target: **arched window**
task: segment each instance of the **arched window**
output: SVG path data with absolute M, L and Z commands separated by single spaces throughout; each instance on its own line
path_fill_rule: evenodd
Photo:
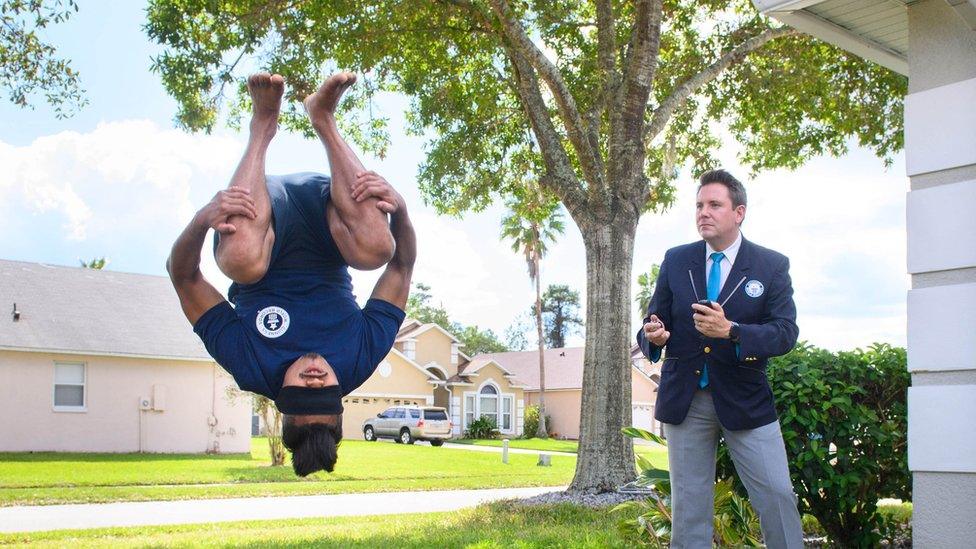
M 499 401 L 498 390 L 492 385 L 486 385 L 481 388 L 479 396 L 480 412 L 480 416 L 484 417 L 488 417 L 495 423 L 496 427 L 499 426 L 499 418 L 498 414 L 499 406 Z

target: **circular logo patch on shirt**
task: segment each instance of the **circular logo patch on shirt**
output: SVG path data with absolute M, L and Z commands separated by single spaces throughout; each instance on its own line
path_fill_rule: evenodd
M 288 313 L 283 308 L 275 306 L 263 308 L 257 313 L 256 326 L 259 332 L 266 337 L 271 338 L 276 338 L 281 336 L 288 330 L 290 323 L 290 318 Z
M 764 290 L 764 286 L 760 281 L 756 280 L 750 280 L 745 284 L 744 289 L 747 295 L 753 298 L 758 298 L 763 294 Z

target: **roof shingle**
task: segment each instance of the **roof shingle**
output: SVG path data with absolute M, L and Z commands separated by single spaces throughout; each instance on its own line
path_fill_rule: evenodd
M 212 360 L 182 313 L 177 297 L 168 277 L 126 273 L 5 260 L 0 260 L 0 307 L 7 308 L 7 314 L 0 317 L 0 348 L 94 354 L 145 356 L 195 360 Z M 14 302 L 21 314 L 15 322 L 11 313 Z

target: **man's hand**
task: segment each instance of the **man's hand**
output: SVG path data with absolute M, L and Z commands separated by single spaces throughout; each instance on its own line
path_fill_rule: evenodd
M 249 189 L 233 186 L 228 189 L 217 192 L 213 199 L 197 213 L 199 221 L 221 234 L 233 234 L 238 229 L 227 220 L 231 217 L 239 215 L 256 220 L 257 212 L 254 200 L 251 196 Z
M 695 327 L 701 334 L 707 337 L 725 339 L 729 338 L 729 331 L 731 327 L 731 322 L 726 319 L 723 308 L 716 302 L 711 302 L 712 307 L 708 307 L 697 303 L 691 304 L 695 312 L 693 316 Z
M 357 203 L 370 198 L 378 198 L 377 208 L 388 214 L 393 214 L 403 206 L 404 202 L 402 197 L 385 179 L 374 171 L 359 172 L 352 188 L 352 197 Z
M 651 315 L 648 320 L 648 322 L 643 325 L 644 334 L 646 339 L 656 346 L 663 347 L 668 340 L 671 334 L 666 330 L 664 325 L 655 315 Z

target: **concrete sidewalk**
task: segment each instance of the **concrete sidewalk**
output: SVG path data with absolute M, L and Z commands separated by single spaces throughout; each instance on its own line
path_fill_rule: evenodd
M 166 501 L 132 502 L 38 506 L 0 507 L 0 532 L 26 532 L 50 530 L 202 523 L 293 518 L 350 516 L 439 512 L 456 510 L 503 499 L 526 498 L 549 492 L 564 490 L 566 487 L 531 487 L 500 489 L 369 493 L 329 495 Z
M 458 449 L 485 452 L 491 452 L 502 453 L 502 447 L 488 446 L 483 446 L 468 444 L 462 444 L 445 442 L 443 448 Z M 577 457 L 577 453 L 543 450 L 537 450 L 518 448 L 509 448 L 509 454 L 547 454 L 555 456 L 566 456 Z

